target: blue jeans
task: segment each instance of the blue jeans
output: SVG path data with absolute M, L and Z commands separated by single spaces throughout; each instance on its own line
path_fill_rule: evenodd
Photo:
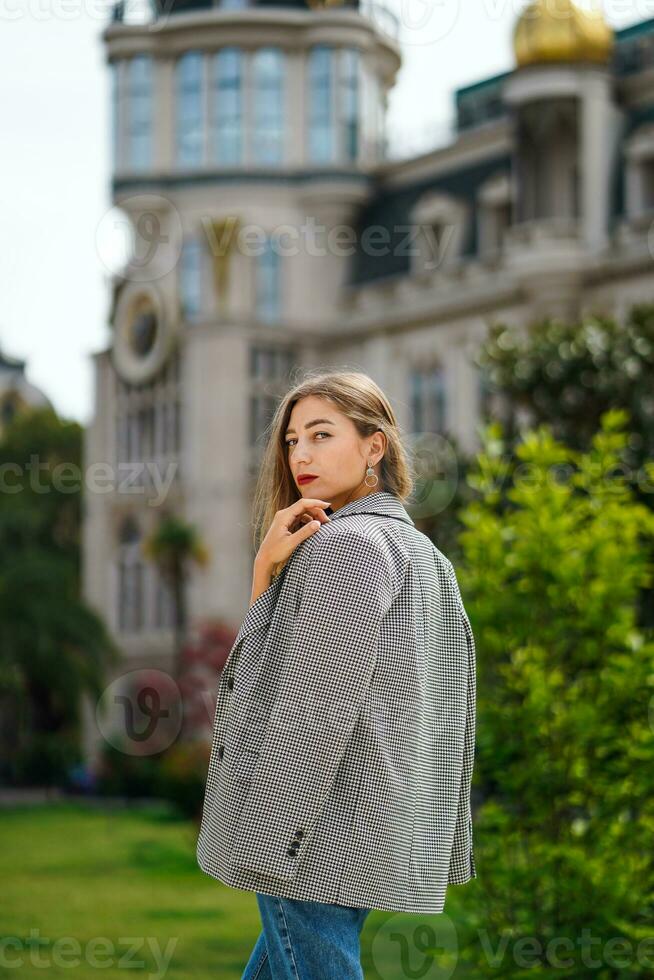
M 369 909 L 310 901 L 303 901 L 256 893 L 263 929 L 257 940 L 241 980 L 364 980 L 360 960 L 359 936 Z

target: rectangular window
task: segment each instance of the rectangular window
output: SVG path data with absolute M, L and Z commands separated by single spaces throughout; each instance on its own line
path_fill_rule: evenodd
M 141 170 L 150 167 L 152 162 L 152 74 L 153 70 L 152 59 L 149 55 L 138 55 L 130 59 L 128 66 L 128 125 L 127 130 L 128 164 L 131 169 Z
M 441 365 L 436 365 L 425 368 L 415 368 L 411 370 L 410 383 L 411 423 L 413 433 L 444 433 L 446 426 L 446 397 L 444 371 Z
M 144 626 L 143 592 L 143 582 L 144 572 L 143 563 L 130 555 L 127 560 L 121 559 L 118 564 L 118 624 L 121 632 L 139 632 Z
M 253 129 L 252 158 L 258 164 L 273 164 L 282 162 L 284 154 L 284 96 L 285 82 L 284 57 L 281 49 L 271 47 L 258 49 L 253 56 Z
M 249 435 L 250 446 L 255 446 L 256 444 L 263 445 L 265 433 L 271 421 L 278 403 L 278 398 L 266 393 L 256 393 L 250 396 L 250 409 L 249 420 L 250 424 Z
M 201 241 L 196 237 L 190 237 L 183 242 L 180 266 L 180 295 L 183 314 L 189 317 L 197 316 L 202 311 L 202 274 L 203 252 Z
M 235 165 L 242 162 L 243 150 L 243 58 L 241 50 L 235 47 L 227 47 L 214 54 L 212 61 L 212 102 L 211 107 L 212 157 L 215 162 L 224 165 Z
M 281 257 L 278 250 L 271 237 L 267 236 L 262 254 L 256 257 L 256 312 L 257 318 L 263 321 L 272 322 L 279 320 L 281 313 Z
M 358 157 L 359 137 L 359 51 L 355 48 L 346 48 L 341 51 L 341 79 L 340 114 L 342 130 L 342 142 L 345 160 L 356 161 Z
M 249 350 L 249 364 L 250 388 L 248 430 L 249 442 L 255 453 L 250 462 L 256 468 L 256 455 L 263 447 L 266 430 L 281 398 L 288 388 L 292 369 L 294 365 L 294 348 L 288 345 L 266 344 L 252 344 Z
M 266 382 L 287 382 L 294 363 L 293 351 L 289 348 L 280 346 L 269 347 L 258 345 L 251 345 L 250 350 L 249 372 L 252 380 Z
M 172 593 L 169 585 L 157 569 L 154 574 L 155 590 L 154 626 L 161 629 L 172 628 L 174 624 L 174 610 Z
M 308 57 L 309 90 L 308 99 L 308 154 L 311 162 L 332 162 L 335 158 L 334 122 L 333 117 L 333 49 L 325 45 L 316 45 L 311 50 Z
M 176 155 L 177 163 L 190 166 L 202 164 L 204 158 L 203 77 L 203 54 L 198 51 L 189 51 L 178 60 L 176 67 Z

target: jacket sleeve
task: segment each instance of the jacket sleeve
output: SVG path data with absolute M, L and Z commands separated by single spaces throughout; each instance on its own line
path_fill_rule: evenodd
M 378 544 L 355 530 L 339 528 L 315 540 L 290 645 L 267 728 L 235 834 L 232 861 L 239 867 L 289 880 L 296 875 L 320 812 L 326 801 L 353 731 L 375 668 L 381 624 L 395 597 L 391 560 Z
M 471 806 L 471 784 L 473 772 L 475 749 L 476 707 L 476 655 L 474 635 L 462 599 L 454 567 L 448 559 L 448 581 L 464 632 L 468 659 L 467 682 L 466 716 L 459 799 L 448 877 L 448 884 L 466 883 L 477 876 L 475 858 Z

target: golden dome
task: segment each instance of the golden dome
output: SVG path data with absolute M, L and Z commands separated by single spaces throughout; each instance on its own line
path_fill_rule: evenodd
M 518 19 L 514 28 L 513 43 L 518 66 L 556 62 L 583 62 L 608 63 L 612 53 L 614 40 L 613 31 L 605 21 L 601 9 L 581 9 L 570 0 L 534 0 L 525 9 Z

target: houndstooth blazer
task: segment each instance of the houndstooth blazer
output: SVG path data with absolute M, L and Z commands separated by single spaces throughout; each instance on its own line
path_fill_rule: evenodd
M 465 883 L 476 877 L 470 798 L 475 732 L 476 688 L 475 644 L 452 564 L 414 524 L 399 498 L 380 490 L 336 509 L 327 523 L 297 547 L 278 577 L 250 606 L 220 676 L 201 825 L 197 845 L 197 862 L 203 871 L 231 887 L 297 899 L 417 913 L 441 913 L 448 883 Z

